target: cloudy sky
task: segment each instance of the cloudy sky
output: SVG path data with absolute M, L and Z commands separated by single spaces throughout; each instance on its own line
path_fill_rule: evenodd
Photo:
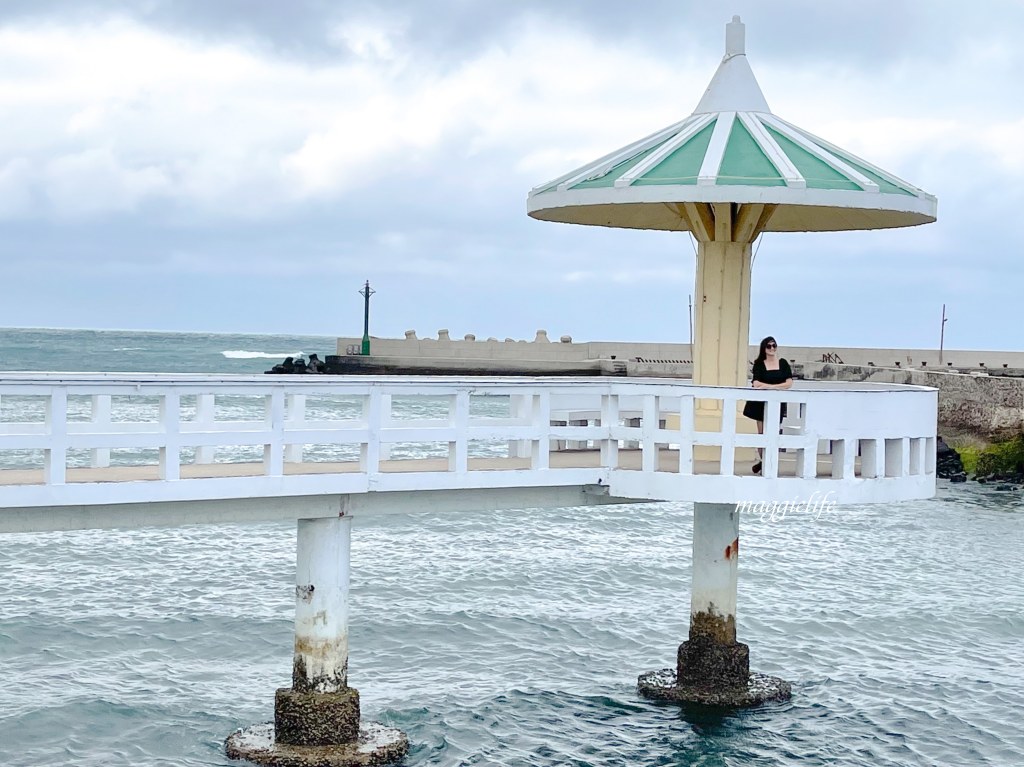
M 1024 2 L 993 0 L 976 7 L 936 0 L 796 1 L 465 0 L 0 0 L 0 267 L 4 276 L 0 326 L 190 330 L 348 335 L 362 332 L 361 284 L 369 278 L 374 288 L 372 332 L 397 337 L 405 330 L 531 339 L 539 327 L 580 340 L 688 341 L 687 302 L 693 291 L 695 252 L 688 235 L 572 226 L 533 221 L 524 214 L 527 190 L 690 114 L 724 54 L 724 24 L 737 12 L 747 25 L 747 55 L 773 112 L 939 196 L 938 223 L 892 232 L 764 235 L 755 261 L 751 336 L 773 333 L 785 344 L 937 346 L 942 303 L 947 303 L 946 348 L 1022 349 L 1020 295 L 1024 288 L 1024 45 Z

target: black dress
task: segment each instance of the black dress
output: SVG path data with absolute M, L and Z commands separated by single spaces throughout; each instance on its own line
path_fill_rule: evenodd
M 752 380 L 773 385 L 783 383 L 787 380 L 792 378 L 792 372 L 788 361 L 780 357 L 778 370 L 767 370 L 763 361 L 755 361 L 752 370 Z M 765 401 L 747 401 L 743 409 L 743 415 L 757 421 L 764 421 Z M 779 417 L 785 418 L 787 409 L 786 404 L 782 403 Z

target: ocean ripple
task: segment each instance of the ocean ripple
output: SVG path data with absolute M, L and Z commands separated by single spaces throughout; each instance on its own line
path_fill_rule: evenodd
M 1024 629 L 1024 505 L 1019 494 L 943 484 L 934 500 L 896 505 L 840 508 L 816 520 L 807 514 L 774 521 L 751 516 L 743 520 L 738 633 L 751 647 L 752 668 L 793 681 L 793 701 L 749 711 L 729 712 L 650 703 L 635 694 L 636 674 L 671 665 L 688 626 L 692 513 L 687 503 L 544 511 L 403 515 L 357 520 L 352 546 L 351 683 L 360 690 L 364 715 L 407 731 L 412 747 L 407 765 L 839 765 L 1024 765 L 1024 678 L 1020 650 Z M 0 555 L 0 763 L 7 765 L 227 765 L 222 739 L 236 727 L 271 719 L 274 688 L 289 685 L 293 623 L 294 525 L 265 524 L 8 536 Z

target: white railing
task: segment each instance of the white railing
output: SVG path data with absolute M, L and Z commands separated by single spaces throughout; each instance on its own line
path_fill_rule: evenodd
M 124 374 L 5 374 L 0 381 L 0 508 L 447 489 L 603 485 L 614 497 L 721 502 L 779 500 L 828 492 L 836 503 L 883 501 L 927 497 L 934 493 L 936 390 L 918 387 L 851 384 L 799 384 L 785 392 L 696 386 L 680 380 L 600 378 L 507 378 L 276 376 L 246 377 Z M 766 423 L 778 423 L 782 402 L 790 411 L 781 428 L 761 435 L 736 430 L 753 422 L 721 415 L 736 413 L 747 397 L 767 400 Z M 762 477 L 749 474 L 755 447 L 764 450 Z

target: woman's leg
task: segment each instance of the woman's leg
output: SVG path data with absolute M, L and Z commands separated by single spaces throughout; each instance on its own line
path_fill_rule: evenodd
M 752 472 L 755 474 L 760 474 L 762 468 L 763 450 L 761 447 L 757 448 L 758 460 L 752 467 Z M 758 419 L 757 424 L 758 434 L 763 434 L 764 422 Z

